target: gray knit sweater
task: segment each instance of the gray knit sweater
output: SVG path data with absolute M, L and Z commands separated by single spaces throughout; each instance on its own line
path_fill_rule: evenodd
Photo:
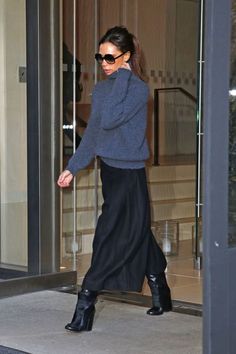
M 95 86 L 92 95 L 92 107 L 88 125 L 78 148 L 70 160 L 66 168 L 74 175 L 80 170 L 87 166 L 95 156 L 99 156 L 108 165 L 119 168 L 135 169 L 144 167 L 144 162 L 149 156 L 149 152 L 146 139 L 146 127 L 147 103 L 149 91 L 147 85 L 129 70 L 122 68 L 110 75 L 106 80 L 98 82 Z

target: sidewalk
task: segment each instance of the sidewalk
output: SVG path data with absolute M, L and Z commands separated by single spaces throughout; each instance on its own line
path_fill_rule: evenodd
M 44 291 L 40 292 L 7 298 L 0 300 L 0 345 L 9 347 L 35 354 L 136 354 L 202 354 L 201 343 L 201 334 L 202 318 L 170 312 L 158 317 L 146 316 L 146 308 L 104 300 L 99 300 L 96 306 L 97 311 L 92 332 L 71 333 L 64 330 L 64 325 L 71 320 L 72 315 L 76 301 L 76 296 L 69 294 L 52 291 Z

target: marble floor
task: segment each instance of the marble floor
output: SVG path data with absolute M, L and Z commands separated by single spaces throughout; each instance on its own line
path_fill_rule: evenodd
M 173 256 L 167 257 L 168 264 L 166 272 L 168 280 L 169 285 L 171 289 L 172 297 L 175 300 L 183 301 L 198 304 L 202 304 L 202 271 L 194 269 L 194 258 L 192 252 L 192 243 L 189 239 L 184 241 L 180 241 L 179 253 L 178 256 Z M 149 289 L 147 283 L 144 286 L 144 294 L 146 295 L 150 294 Z
M 170 256 L 167 258 L 168 262 L 166 273 L 169 285 L 170 285 L 173 300 L 177 300 L 197 304 L 202 304 L 202 271 L 194 269 L 194 258 L 192 252 L 192 240 L 183 240 L 185 241 L 180 241 L 179 252 L 177 256 Z M 91 258 L 91 254 L 86 254 L 84 255 L 78 255 L 76 262 L 76 266 L 78 274 L 78 284 L 80 285 L 87 270 L 90 264 Z M 72 269 L 72 258 L 64 258 L 62 261 L 62 271 L 65 270 Z M 148 286 L 145 281 L 143 288 L 143 295 L 150 295 L 150 291 Z

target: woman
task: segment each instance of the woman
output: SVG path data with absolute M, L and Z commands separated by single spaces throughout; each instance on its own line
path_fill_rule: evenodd
M 59 176 L 58 183 L 59 187 L 68 187 L 76 173 L 87 166 L 94 156 L 99 156 L 101 161 L 101 169 L 102 189 L 104 201 L 95 232 L 91 265 L 82 283 L 82 289 L 79 295 L 74 315 L 71 322 L 64 327 L 71 331 L 88 331 L 92 329 L 96 299 L 99 291 L 103 290 L 136 291 L 141 291 L 145 274 L 152 293 L 153 307 L 146 312 L 150 315 L 158 315 L 171 310 L 171 300 L 170 291 L 165 278 L 166 259 L 156 242 L 150 228 L 150 210 L 145 171 L 145 160 L 150 156 L 145 135 L 148 94 L 148 87 L 142 79 L 142 71 L 140 65 L 140 49 L 137 39 L 124 27 L 115 27 L 108 30 L 99 43 L 99 52 L 94 56 L 107 76 L 106 80 L 98 82 L 93 91 L 91 116 L 80 146 L 70 160 L 64 172 Z

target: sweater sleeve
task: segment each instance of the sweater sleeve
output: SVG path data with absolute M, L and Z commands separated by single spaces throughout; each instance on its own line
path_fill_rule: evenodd
M 77 174 L 79 170 L 86 168 L 95 156 L 95 148 L 96 140 L 98 132 L 98 122 L 94 100 L 93 93 L 92 98 L 92 110 L 88 122 L 88 124 L 78 148 L 77 149 L 74 154 L 70 159 L 67 166 L 66 166 L 65 170 L 69 170 L 73 175 Z
M 142 82 L 132 85 L 132 91 L 130 85 L 130 78 L 132 74 L 130 70 L 124 69 L 123 68 L 118 70 L 116 79 L 110 94 L 108 96 L 104 103 L 102 112 L 101 117 L 101 127 L 107 130 L 116 128 L 132 119 L 140 109 L 147 102 L 149 93 L 148 88 L 146 84 Z

